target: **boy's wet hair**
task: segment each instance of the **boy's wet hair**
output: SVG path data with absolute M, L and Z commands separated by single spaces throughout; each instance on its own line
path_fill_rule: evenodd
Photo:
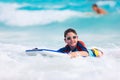
M 97 4 L 93 4 L 93 7 L 98 7 L 98 5 Z
M 70 32 L 72 32 L 77 35 L 77 33 L 74 29 L 71 28 L 67 29 L 64 33 L 64 37 L 66 37 L 66 35 Z

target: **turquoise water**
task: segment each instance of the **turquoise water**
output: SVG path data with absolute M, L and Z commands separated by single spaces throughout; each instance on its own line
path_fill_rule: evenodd
M 77 80 L 81 79 L 86 80 L 94 80 L 92 79 L 101 80 L 107 80 L 105 79 L 114 80 L 119 80 L 120 70 L 119 72 L 120 60 L 119 58 L 120 54 L 120 27 L 120 0 L 113 1 L 93 0 L 56 0 L 28 0 L 0 0 L 0 47 L 1 45 L 0 52 L 0 66 L 0 79 L 3 80 L 20 80 L 18 79 L 25 80 L 51 80 L 55 79 L 60 80 Z M 104 56 L 101 58 L 89 58 L 91 57 L 85 58 L 70 59 L 60 58 L 45 58 L 41 56 L 28 56 L 24 53 L 26 49 L 31 49 L 36 47 L 41 48 L 58 49 L 65 45 L 63 36 L 64 31 L 69 28 L 73 28 L 77 31 L 79 38 L 85 42 L 88 48 L 95 47 L 99 48 L 104 51 Z M 106 15 L 99 15 L 94 12 L 91 7 L 93 3 L 97 4 L 108 12 Z M 12 71 L 11 68 L 15 68 Z M 11 74 L 6 74 L 9 72 Z M 61 77 L 58 76 L 61 75 Z M 86 76 L 87 73 L 87 78 Z

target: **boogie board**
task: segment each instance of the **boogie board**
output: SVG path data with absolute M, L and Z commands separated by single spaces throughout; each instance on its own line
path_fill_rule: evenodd
M 35 56 L 39 54 L 43 56 L 56 57 L 68 57 L 68 54 L 67 53 L 63 53 L 56 51 L 58 50 L 45 49 L 40 49 L 34 48 L 36 49 L 27 50 L 25 51 L 27 55 L 31 56 Z
M 58 52 L 57 50 L 45 49 L 40 49 L 37 48 L 28 50 L 25 51 L 27 55 L 31 56 L 35 56 L 39 54 L 43 56 L 47 56 L 52 57 L 58 56 L 61 57 L 59 56 L 64 57 L 68 57 L 68 54 L 66 53 Z M 92 57 L 99 57 L 100 52 L 102 54 L 104 53 L 100 50 L 95 48 L 91 49 L 88 49 L 89 56 Z

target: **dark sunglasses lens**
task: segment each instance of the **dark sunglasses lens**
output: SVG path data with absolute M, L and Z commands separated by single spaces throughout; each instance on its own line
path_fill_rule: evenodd
M 70 40 L 72 38 L 68 37 L 67 40 Z
M 76 36 L 73 36 L 73 39 L 76 39 Z

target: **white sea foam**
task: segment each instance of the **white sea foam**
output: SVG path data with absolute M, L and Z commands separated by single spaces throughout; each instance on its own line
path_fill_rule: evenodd
M 30 50 L 30 47 L 26 46 L 11 44 L 0 43 L 1 48 L 0 49 L 0 76 L 1 74 L 0 79 L 3 80 L 27 80 L 25 79 L 34 80 L 50 80 L 54 79 L 63 80 L 77 80 L 81 79 L 86 80 L 94 80 L 92 79 L 101 80 L 107 80 L 105 79 L 114 80 L 118 80 L 120 79 L 119 74 L 120 76 L 120 69 L 119 71 L 120 63 L 120 59 L 119 55 L 120 49 L 103 49 L 104 53 L 104 56 L 100 58 L 95 58 L 89 57 L 85 58 L 81 57 L 74 59 L 67 58 L 63 57 L 44 57 L 40 55 L 34 56 L 27 56 L 24 51 L 29 48 Z
M 2 3 L 0 3 L 0 21 L 5 23 L 6 25 L 17 26 L 26 26 L 39 25 L 43 25 L 48 24 L 54 22 L 61 22 L 66 20 L 72 17 L 80 17 L 84 18 L 94 16 L 96 16 L 91 14 L 93 13 L 87 12 L 80 12 L 69 10 L 44 10 L 33 11 L 25 10 L 18 10 L 20 9 L 17 9 L 21 7 L 25 5 L 23 4 L 24 5 L 16 4 L 12 4 L 6 3 L 8 4 Z
M 115 1 L 98 1 L 97 4 L 101 6 L 104 5 L 110 5 L 108 6 L 113 7 L 117 4 L 116 3 Z

